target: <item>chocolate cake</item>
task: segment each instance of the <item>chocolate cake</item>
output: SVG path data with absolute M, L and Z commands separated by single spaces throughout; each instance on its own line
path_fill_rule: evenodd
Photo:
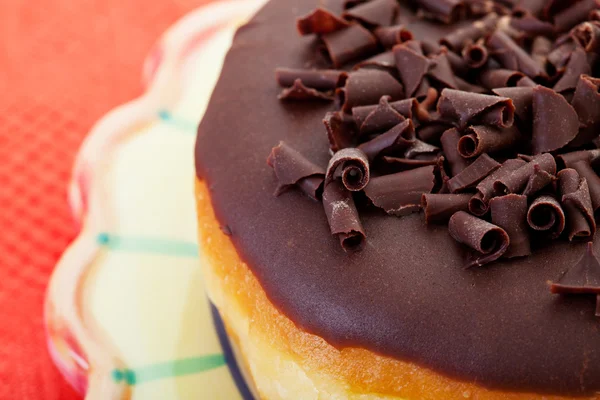
M 600 288 L 600 244 L 594 244 L 596 229 L 595 211 L 600 207 L 600 179 L 595 170 L 599 155 L 600 99 L 599 86 L 600 22 L 597 1 L 421 0 L 399 3 L 395 0 L 272 0 L 246 25 L 238 31 L 198 133 L 196 159 L 200 238 L 210 266 L 220 262 L 215 236 L 242 264 L 228 278 L 228 264 L 207 272 L 211 295 L 240 344 L 258 392 L 265 398 L 306 398 L 273 389 L 274 376 L 264 377 L 243 335 L 252 335 L 252 317 L 242 330 L 235 328 L 242 313 L 227 315 L 230 301 L 257 316 L 261 311 L 235 297 L 249 286 L 231 284 L 241 270 L 263 290 L 270 312 L 303 337 L 314 338 L 343 359 L 347 349 L 360 349 L 368 355 L 360 376 L 343 373 L 330 364 L 326 375 L 349 386 L 348 393 L 411 399 L 485 398 L 489 399 L 594 397 L 600 390 L 600 321 L 596 304 Z M 380 360 L 426 371 L 429 378 L 416 382 L 376 383 L 387 373 Z M 326 361 L 304 362 L 290 336 L 275 335 L 285 345 L 307 380 L 319 387 L 310 369 Z M 213 212 L 221 232 L 210 231 Z M 338 369 L 362 368 L 345 361 Z

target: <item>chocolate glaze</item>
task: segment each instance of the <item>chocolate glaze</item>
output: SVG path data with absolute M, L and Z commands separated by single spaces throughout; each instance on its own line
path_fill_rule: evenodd
M 362 224 L 369 235 L 363 251 L 347 255 L 339 244 L 339 239 L 331 235 L 324 212 L 315 208 L 314 201 L 295 190 L 273 197 L 277 182 L 264 157 L 282 139 L 325 168 L 330 157 L 328 141 L 322 122 L 324 113 L 335 108 L 329 103 L 287 103 L 277 100 L 278 90 L 272 71 L 279 66 L 295 68 L 324 67 L 317 64 L 312 37 L 298 37 L 294 21 L 314 8 L 317 0 L 273 0 L 252 21 L 238 31 L 204 119 L 199 128 L 196 152 L 197 176 L 207 182 L 218 221 L 231 228 L 234 245 L 262 285 L 270 300 L 301 328 L 318 335 L 336 347 L 357 346 L 422 365 L 450 377 L 496 389 L 581 395 L 600 391 L 600 335 L 594 299 L 583 296 L 550 296 L 546 282 L 554 279 L 579 260 L 586 245 L 555 241 L 551 247 L 538 248 L 533 255 L 465 271 L 464 250 L 448 233 L 446 226 L 426 225 L 420 213 L 394 219 L 379 210 L 361 213 Z M 400 20 L 418 37 L 435 40 L 448 31 L 448 27 L 413 21 L 402 8 Z M 596 242 L 595 252 L 600 255 L 600 242 Z M 331 9 L 341 9 L 336 1 Z

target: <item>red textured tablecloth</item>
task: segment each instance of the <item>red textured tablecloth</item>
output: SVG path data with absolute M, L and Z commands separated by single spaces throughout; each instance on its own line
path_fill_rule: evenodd
M 65 400 L 80 398 L 65 382 L 51 362 L 46 349 L 42 315 L 44 294 L 49 276 L 59 256 L 76 233 L 66 200 L 66 188 L 75 154 L 84 137 L 94 122 L 115 106 L 134 98 L 142 93 L 141 72 L 144 57 L 160 34 L 180 17 L 207 0 L 93 0 L 85 1 L 63 0 L 36 0 L 22 1 L 0 0 L 0 335 L 0 400 L 56 399 Z

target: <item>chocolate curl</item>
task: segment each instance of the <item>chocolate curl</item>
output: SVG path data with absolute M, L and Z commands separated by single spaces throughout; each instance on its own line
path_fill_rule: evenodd
M 472 162 L 464 158 L 458 153 L 458 143 L 460 139 L 460 134 L 454 127 L 444 132 L 441 137 L 440 140 L 445 157 L 450 167 L 452 176 L 456 176 L 468 166 Z
M 527 213 L 527 221 L 530 227 L 537 231 L 548 232 L 548 239 L 555 239 L 559 237 L 564 230 L 566 221 L 564 212 L 559 202 L 553 197 L 549 195 L 541 195 L 533 201 Z
M 589 161 L 581 160 L 582 161 L 577 161 L 572 164 L 572 168 L 578 172 L 579 176 L 587 181 L 593 209 L 595 212 L 600 206 L 600 178 L 596 173 L 591 166 Z
M 461 56 L 451 51 L 446 52 L 446 57 L 452 69 L 452 70 L 456 76 L 466 76 L 470 73 L 470 69 L 465 60 Z
M 524 78 L 524 74 L 518 71 L 514 71 L 505 69 L 489 69 L 482 72 L 479 76 L 479 81 L 481 85 L 488 89 L 492 90 L 496 88 L 511 87 L 516 87 L 520 79 Z
M 346 28 L 322 35 L 322 39 L 326 47 L 329 57 L 336 69 L 354 60 L 368 57 L 376 52 L 378 47 L 377 39 L 367 30 L 359 24 L 354 23 Z
M 369 141 L 361 144 L 358 148 L 363 151 L 371 162 L 381 154 L 406 149 L 412 145 L 415 137 L 414 126 L 411 120 L 406 119 L 385 133 L 377 136 Z
M 543 189 L 556 180 L 556 177 L 548 172 L 541 169 L 540 165 L 535 165 L 533 174 L 529 178 L 526 186 L 522 193 L 524 195 L 529 197 Z
M 512 194 L 491 199 L 489 204 L 491 212 L 492 223 L 497 226 L 503 229 L 509 235 L 509 246 L 503 256 L 506 258 L 523 257 L 531 254 L 531 250 L 526 217 L 528 209 L 527 197 L 522 195 Z
M 553 34 L 554 30 L 554 26 L 550 23 L 539 19 L 530 14 L 527 14 L 519 18 L 510 18 L 510 27 L 529 37 L 533 37 L 538 35 L 542 35 L 549 36 Z
M 430 60 L 423 55 L 416 51 L 411 46 L 411 42 L 414 43 L 413 41 L 394 46 L 393 51 L 392 49 L 396 61 L 396 65 L 402 82 L 404 86 L 406 95 L 408 97 L 412 97 L 421 83 L 430 67 Z
M 340 177 L 345 188 L 350 191 L 359 191 L 365 188 L 369 182 L 370 176 L 370 172 L 368 159 L 362 150 L 355 148 L 347 148 L 339 151 L 333 155 L 329 162 L 325 176 L 326 184 L 335 178 Z
M 465 46 L 462 51 L 462 56 L 469 67 L 477 69 L 483 67 L 487 63 L 488 57 L 488 51 L 482 43 L 476 42 L 478 43 L 471 43 Z
M 396 171 L 398 170 L 402 171 L 427 166 L 437 166 L 439 158 L 435 157 L 428 159 L 412 159 L 400 157 L 387 156 L 383 156 L 381 159 L 389 168 Z
M 278 100 L 295 100 L 306 101 L 317 100 L 332 101 L 334 100 L 334 96 L 305 86 L 300 79 L 296 79 L 291 87 L 283 89 L 278 96 Z
M 584 50 L 579 48 L 572 52 L 572 53 L 564 73 L 560 80 L 553 87 L 554 91 L 561 93 L 574 90 L 576 88 L 579 78 L 582 74 L 589 75 L 591 71 L 587 56 Z
M 441 117 L 446 120 L 456 121 L 460 129 L 464 129 L 472 120 L 487 121 L 495 122 L 499 127 L 508 127 L 512 125 L 514 116 L 514 106 L 512 102 L 509 98 L 466 92 L 450 89 L 444 89 L 441 94 L 437 107 Z
M 458 143 L 458 151 L 461 156 L 467 158 L 472 158 L 478 156 L 483 153 L 492 153 L 512 148 L 520 141 L 521 135 L 518 129 L 514 126 L 506 129 L 502 129 L 491 126 L 480 125 L 470 127 L 465 131 L 466 135 L 462 136 Z
M 380 107 L 383 99 L 385 97 L 388 105 L 396 112 L 407 119 L 412 119 L 413 115 L 416 115 L 418 107 L 418 102 L 413 98 L 401 100 L 389 103 L 389 96 L 383 96 L 379 101 L 379 105 L 360 106 L 352 108 L 352 115 L 358 127 L 363 126 L 369 116 Z M 394 126 L 395 124 L 390 126 Z
M 458 89 L 458 84 L 455 78 L 455 74 L 447 57 L 448 52 L 445 48 L 442 52 L 432 57 L 431 60 L 432 65 L 430 69 L 427 74 L 427 76 L 437 82 L 443 87 L 454 89 Z
M 387 49 L 392 49 L 395 45 L 403 43 L 414 39 L 412 32 L 407 29 L 404 25 L 393 25 L 395 26 L 384 27 L 380 27 L 375 29 L 374 33 L 377 38 L 382 46 Z
M 551 50 L 553 45 L 551 40 L 544 36 L 537 36 L 533 41 L 531 51 L 531 56 L 542 68 L 546 68 L 547 57 Z
M 530 79 L 529 77 L 525 76 L 519 80 L 517 84 L 518 87 L 533 87 L 537 86 L 537 83 Z
M 513 14 L 521 13 L 522 14 L 543 15 L 547 14 L 549 8 L 552 1 L 544 0 L 531 0 L 513 1 L 511 0 L 510 3 L 516 6 L 513 10 Z
M 468 15 L 471 16 L 478 16 L 476 17 L 487 15 L 501 8 L 495 4 L 493 0 L 466 0 L 465 3 L 468 9 Z
M 515 113 L 522 122 L 530 122 L 533 116 L 533 91 L 531 87 L 501 87 L 501 88 L 492 89 L 497 95 L 511 99 L 515 108 Z
M 331 151 L 336 152 L 342 149 L 354 146 L 358 137 L 358 133 L 356 127 L 354 119 L 350 116 L 339 111 L 327 112 L 323 121 L 326 128 L 327 135 L 329 142 Z
M 485 18 L 475 21 L 471 25 L 454 30 L 447 35 L 440 39 L 440 43 L 455 52 L 460 53 L 466 44 L 475 42 L 490 32 L 495 29 L 498 19 L 498 14 L 492 13 Z
M 468 203 L 471 196 L 468 194 L 439 194 L 427 193 L 422 195 L 421 206 L 423 208 L 425 216 L 425 220 L 427 224 L 438 223 L 447 223 L 452 215 L 459 211 L 468 211 Z
M 598 9 L 597 9 L 590 11 L 590 12 L 588 16 L 588 20 L 593 21 L 600 21 L 600 10 Z
M 363 68 L 367 68 L 372 67 L 382 69 L 389 73 L 393 74 L 397 71 L 395 59 L 393 53 L 390 51 L 378 54 L 372 57 L 360 62 L 353 67 L 353 70 L 357 70 Z
M 562 11 L 553 16 L 555 32 L 563 32 L 568 30 L 572 27 L 586 20 L 590 12 L 594 9 L 599 7 L 597 0 L 581 0 L 583 1 L 576 2 Z
M 310 197 L 316 200 L 318 196 L 325 174 L 324 170 L 304 157 L 303 155 L 282 141 L 279 145 L 273 148 L 267 160 L 268 165 L 272 167 L 279 183 L 274 195 L 278 196 L 293 186 L 297 186 L 306 194 Z
M 480 86 L 475 85 L 468 82 L 456 76 L 454 78 L 455 82 L 456 80 L 457 87 L 459 90 L 464 91 L 482 94 L 487 94 L 488 90 Z
M 587 244 L 585 253 L 577 263 L 563 274 L 556 283 L 551 283 L 550 288 L 551 293 L 556 294 L 591 294 L 600 295 L 600 263 L 594 253 L 593 248 L 593 242 L 589 241 Z M 596 310 L 596 316 L 598 316 L 598 307 Z
M 328 34 L 345 28 L 349 26 L 349 24 L 346 20 L 342 19 L 335 15 L 330 11 L 321 7 L 318 7 L 310 13 L 303 17 L 298 18 L 296 22 L 297 29 L 300 35 L 321 34 Z
M 375 206 L 384 210 L 390 215 L 403 216 L 419 210 L 421 202 L 421 198 L 424 193 L 429 193 L 433 188 L 435 183 L 434 166 L 426 166 L 416 169 L 372 178 L 369 184 L 365 189 L 365 194 Z
M 559 45 L 550 52 L 547 57 L 548 62 L 553 65 L 554 69 L 559 71 L 563 69 L 569 60 L 571 54 L 575 49 L 575 44 L 573 40 L 569 40 Z
M 558 155 L 557 158 L 562 164 L 565 168 L 572 168 L 575 163 L 579 161 L 586 161 L 592 164 L 600 159 L 600 149 L 595 149 L 593 150 L 585 150 L 567 153 L 566 154 Z
M 518 159 L 509 159 L 503 163 L 500 167 L 491 173 L 476 186 L 477 193 L 469 200 L 469 211 L 476 216 L 483 216 L 489 211 L 489 202 L 496 194 L 494 187 L 494 182 L 502 177 L 510 174 L 526 164 L 525 161 Z
M 600 133 L 600 79 L 595 78 L 585 75 L 581 75 L 578 82 L 571 104 L 575 110 L 578 116 L 580 124 L 580 130 L 576 138 L 569 144 L 573 146 L 580 146 L 586 144 L 596 138 Z
M 370 28 L 372 28 L 391 25 L 396 18 L 399 8 L 396 0 L 372 0 L 361 4 L 360 4 L 345 11 L 342 15 L 345 18 L 351 20 L 355 20 Z
M 568 230 L 569 234 L 568 236 L 570 241 L 576 238 L 584 238 L 593 237 L 596 230 L 596 226 L 593 214 L 593 210 L 587 182 L 585 179 L 581 179 L 577 171 L 573 169 L 568 168 L 558 172 L 559 185 L 559 190 L 562 196 L 561 202 L 567 218 Z
M 382 132 L 388 130 L 406 120 L 403 116 L 394 109 L 389 103 L 390 96 L 382 96 L 377 107 L 376 107 L 365 116 L 363 115 L 366 108 L 371 109 L 371 107 L 366 106 L 353 108 L 352 113 L 360 132 L 361 136 L 369 134 Z
M 474 186 L 495 170 L 499 168 L 501 165 L 486 154 L 482 154 L 471 164 L 459 173 L 451 178 L 447 183 L 449 190 L 453 193 L 459 192 Z
M 576 137 L 579 131 L 579 120 L 577 114 L 571 105 L 567 102 L 565 98 L 551 89 L 546 88 L 542 86 L 533 87 L 533 125 L 532 148 L 534 154 L 552 151 L 562 148 Z
M 546 76 L 545 72 L 538 63 L 513 40 L 500 30 L 496 30 L 487 40 L 487 47 L 495 58 L 507 69 L 520 71 L 532 78 Z
M 450 235 L 458 242 L 466 245 L 480 254 L 468 263 L 466 267 L 481 266 L 496 260 L 506 252 L 510 244 L 510 240 L 508 234 L 501 228 L 469 214 L 463 211 L 459 211 L 450 218 L 448 227 Z
M 587 53 L 597 53 L 600 49 L 600 26 L 597 22 L 593 23 L 589 22 L 584 22 L 573 29 L 571 33 L 572 37 L 576 40 Z
M 417 139 L 415 139 L 412 143 L 410 147 L 405 151 L 404 156 L 405 158 L 412 159 L 429 160 L 435 158 L 439 155 L 440 149 L 437 147 Z
M 323 204 L 332 235 L 338 236 L 341 245 L 344 251 L 349 252 L 360 251 L 364 246 L 366 238 L 351 192 L 344 187 L 341 182 L 337 180 L 333 180 L 325 185 L 323 193 Z
M 529 162 L 518 169 L 510 173 L 500 177 L 493 184 L 495 192 L 500 194 L 521 193 L 526 186 L 531 175 L 535 173 L 537 165 L 541 171 L 542 170 L 552 175 L 555 175 L 557 169 L 554 157 L 549 152 L 535 157 Z
M 345 71 L 333 70 L 309 70 L 286 68 L 276 68 L 276 78 L 280 86 L 285 87 L 290 87 L 299 79 L 305 87 L 323 91 L 333 90 L 344 85 L 348 75 Z
M 346 86 L 342 89 L 338 89 L 338 94 L 342 105 L 343 111 L 349 113 L 355 107 L 365 105 L 370 105 L 377 104 L 383 95 L 388 95 L 392 101 L 404 98 L 404 91 L 402 85 L 388 73 L 383 71 L 368 69 L 370 70 L 360 70 L 350 73 L 346 82 Z
M 449 24 L 460 19 L 465 13 L 465 8 L 463 2 L 460 0 L 416 0 L 419 7 L 419 11 L 418 16 L 439 21 L 446 24 Z

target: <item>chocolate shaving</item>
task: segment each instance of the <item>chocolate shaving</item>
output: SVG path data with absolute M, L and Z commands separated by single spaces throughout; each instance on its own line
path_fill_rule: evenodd
M 468 211 L 468 203 L 471 196 L 468 194 L 440 194 L 428 193 L 422 195 L 421 206 L 423 208 L 425 216 L 425 220 L 427 224 L 438 223 L 447 223 L 451 216 L 458 211 Z
M 518 129 L 514 126 L 506 129 L 502 129 L 491 126 L 481 125 L 468 127 L 465 135 L 461 137 L 458 143 L 458 151 L 461 156 L 466 158 L 470 158 L 478 156 L 483 153 L 492 153 L 509 149 L 514 147 L 521 139 L 521 135 Z
M 576 138 L 569 144 L 572 146 L 578 146 L 583 145 L 591 141 L 600 134 L 600 79 L 595 78 L 585 75 L 581 75 L 578 82 L 571 104 L 575 110 L 578 116 L 580 124 L 580 130 Z
M 536 165 L 541 170 L 546 172 L 552 175 L 556 174 L 557 167 L 554 157 L 548 153 L 544 153 L 533 158 L 531 161 L 510 173 L 499 177 L 494 183 L 494 191 L 500 194 L 521 193 L 528 183 L 530 177 L 536 170 Z
M 380 100 L 378 106 L 374 108 L 368 106 L 356 107 L 352 109 L 352 114 L 359 129 L 360 134 L 363 135 L 387 131 L 391 128 L 405 121 L 404 116 L 397 112 L 389 103 L 390 96 L 383 96 Z M 365 111 L 370 111 L 365 118 Z
M 358 134 L 354 119 L 350 116 L 339 111 L 328 112 L 323 120 L 326 129 L 331 151 L 336 152 L 344 148 L 354 147 Z
M 532 149 L 534 154 L 557 150 L 561 148 L 567 144 L 577 136 L 579 129 L 579 122 L 577 114 L 571 105 L 567 102 L 565 98 L 551 89 L 542 86 L 533 87 L 533 126 Z
M 555 32 L 563 32 L 580 23 L 586 20 L 591 10 L 598 8 L 598 4 L 596 0 L 581 0 L 566 8 L 562 11 L 553 16 Z
M 312 100 L 316 100 L 333 101 L 335 97 L 331 94 L 321 92 L 315 89 L 309 88 L 304 85 L 300 79 L 296 79 L 291 87 L 283 89 L 279 95 L 277 99 L 284 100 L 305 100 L 309 101 Z
M 554 69 L 560 70 L 566 65 L 570 58 L 571 54 L 575 48 L 575 44 L 573 40 L 569 40 L 554 48 L 547 56 L 547 61 L 553 65 Z
M 562 196 L 561 202 L 567 218 L 569 240 L 593 237 L 596 230 L 596 226 L 593 214 L 593 209 L 587 182 L 585 179 L 581 179 L 578 172 L 573 169 L 567 168 L 558 173 L 559 190 Z
M 393 74 L 397 71 L 395 59 L 393 53 L 390 51 L 378 54 L 372 57 L 360 62 L 353 67 L 353 70 L 357 70 L 363 68 L 379 68 Z
M 390 169 L 395 170 L 400 170 L 402 171 L 431 165 L 434 166 L 438 164 L 439 159 L 437 156 L 433 156 L 430 158 L 426 158 L 412 159 L 400 157 L 387 156 L 383 156 L 382 160 Z
M 326 47 L 329 57 L 336 69 L 354 60 L 367 57 L 375 53 L 378 47 L 377 39 L 367 30 L 359 24 L 354 23 L 346 28 L 322 35 L 322 39 Z
M 583 74 L 591 74 L 591 69 L 586 54 L 583 49 L 578 48 L 572 52 L 564 74 L 561 78 L 555 85 L 553 88 L 556 92 L 561 92 L 571 91 L 575 89 L 579 80 L 579 77 Z
M 495 170 L 501 165 L 486 154 L 482 154 L 471 164 L 450 179 L 447 184 L 450 191 L 454 193 L 473 187 Z
M 600 178 L 596 173 L 591 166 L 589 161 L 583 160 L 572 163 L 572 168 L 578 172 L 579 176 L 587 181 L 593 209 L 595 212 L 600 206 Z
M 437 147 L 417 139 L 415 139 L 412 143 L 410 147 L 404 152 L 404 157 L 409 159 L 430 160 L 437 157 L 439 155 L 440 149 Z
M 600 263 L 594 253 L 593 242 L 588 242 L 586 248 L 585 254 L 581 257 L 577 263 L 560 276 L 556 282 L 550 284 L 550 291 L 554 294 L 589 294 L 600 295 Z M 598 315 L 598 301 L 597 299 L 596 317 Z
M 468 66 L 475 69 L 483 67 L 487 63 L 488 59 L 488 52 L 485 46 L 479 42 L 475 43 L 467 44 L 462 51 L 462 55 L 466 62 Z
M 465 169 L 471 162 L 460 155 L 458 151 L 458 143 L 460 139 L 460 134 L 454 127 L 444 132 L 441 137 L 440 140 L 445 157 L 450 167 L 452 176 L 455 176 Z
M 417 113 L 418 106 L 418 102 L 413 98 L 395 101 L 390 103 L 389 100 L 389 96 L 385 96 L 388 105 L 395 111 L 405 118 L 412 119 L 413 115 Z M 360 106 L 352 108 L 352 115 L 358 127 L 362 126 L 370 115 L 381 106 L 383 98 L 379 100 L 379 105 Z
M 381 154 L 387 153 L 409 148 L 413 144 L 415 135 L 412 121 L 405 119 L 385 133 L 377 136 L 374 138 L 366 142 L 361 144 L 358 148 L 363 151 L 371 162 Z
M 447 24 L 460 19 L 465 13 L 465 8 L 463 2 L 460 0 L 416 0 L 419 7 L 419 16 L 440 21 Z
M 533 174 L 529 178 L 526 186 L 522 193 L 523 195 L 527 196 L 531 196 L 536 193 L 543 189 L 556 180 L 556 177 L 552 174 L 546 171 L 541 169 L 540 165 L 535 165 Z
M 340 177 L 345 188 L 351 191 L 359 191 L 365 188 L 369 182 L 370 176 L 370 171 L 368 159 L 362 150 L 355 148 L 346 148 L 335 153 L 330 160 L 327 169 L 325 176 L 326 185 L 335 178 Z
M 447 57 L 447 50 L 443 49 L 445 50 L 431 58 L 432 66 L 428 72 L 427 76 L 440 84 L 439 86 L 453 89 L 457 89 L 458 85 L 451 65 Z
M 476 216 L 483 216 L 489 211 L 489 202 L 496 194 L 494 187 L 494 182 L 504 176 L 509 175 L 527 163 L 525 161 L 518 159 L 509 159 L 503 163 L 500 167 L 491 173 L 476 186 L 477 193 L 469 200 L 469 211 Z
M 330 229 L 332 235 L 338 236 L 341 245 L 344 251 L 349 252 L 360 251 L 364 246 L 366 238 L 351 192 L 346 189 L 339 180 L 333 180 L 325 185 L 323 193 L 323 205 Z
M 308 160 L 300 153 L 285 143 L 280 141 L 279 145 L 273 148 L 267 160 L 268 165 L 272 167 L 279 183 L 274 195 L 278 196 L 294 185 L 298 186 L 305 194 L 314 199 L 318 198 L 320 189 L 326 172 L 320 167 Z
M 393 25 L 395 26 L 384 27 L 380 27 L 375 29 L 374 33 L 377 38 L 382 46 L 387 49 L 391 49 L 397 44 L 413 40 L 413 34 L 403 25 Z
M 448 227 L 450 235 L 458 242 L 466 245 L 481 254 L 476 256 L 470 261 L 468 261 L 466 267 L 481 266 L 494 261 L 503 255 L 508 249 L 510 242 L 508 234 L 501 228 L 488 222 L 467 213 L 463 211 L 459 211 L 450 218 Z
M 390 96 L 390 100 L 398 100 L 404 98 L 404 93 L 402 85 L 388 73 L 383 71 L 370 69 L 368 70 L 360 70 L 350 73 L 346 82 L 346 86 L 342 89 L 338 89 L 338 93 L 344 112 L 351 112 L 352 108 L 359 106 L 377 104 L 383 95 Z
M 518 83 L 524 76 L 522 72 L 503 69 L 489 69 L 482 72 L 479 76 L 479 80 L 480 84 L 486 88 L 491 89 L 509 87 L 515 87 Z
M 533 114 L 532 108 L 533 102 L 533 90 L 529 87 L 502 87 L 493 89 L 493 92 L 500 96 L 510 98 L 513 102 L 515 109 L 515 113 L 522 122 L 527 122 L 531 121 Z
M 419 210 L 421 202 L 421 196 L 425 193 L 429 193 L 433 188 L 435 183 L 434 174 L 434 166 L 426 166 L 420 168 L 372 178 L 364 192 L 375 206 L 384 210 L 389 214 L 397 216 L 403 216 Z
M 457 88 L 462 91 L 484 94 L 488 93 L 487 89 L 483 88 L 483 87 L 472 84 L 456 76 L 455 75 L 454 79 L 457 85 Z
M 361 4 L 360 4 L 345 11 L 342 15 L 345 18 L 351 20 L 355 20 L 370 28 L 372 28 L 391 25 L 396 18 L 399 8 L 396 0 L 372 0 Z
M 490 200 L 491 219 L 493 224 L 503 229 L 508 234 L 509 240 L 509 247 L 503 255 L 504 258 L 524 257 L 531 254 L 531 249 L 526 218 L 528 208 L 527 197 L 523 195 L 511 194 L 494 198 Z
M 444 45 L 455 52 L 460 53 L 466 44 L 475 42 L 493 30 L 496 26 L 498 19 L 497 14 L 493 13 L 480 20 L 474 21 L 471 25 L 454 30 L 447 35 L 440 39 L 440 43 Z
M 349 23 L 334 14 L 330 11 L 322 7 L 318 7 L 306 16 L 298 18 L 296 22 L 298 32 L 302 35 L 319 34 L 328 34 L 345 28 L 349 26 Z
M 280 86 L 285 87 L 291 86 L 299 79 L 305 87 L 323 91 L 332 90 L 344 85 L 347 78 L 347 74 L 345 71 L 331 70 L 309 70 L 285 68 L 276 68 L 276 78 Z
M 432 121 L 424 125 L 419 125 L 417 129 L 417 137 L 422 140 L 429 143 L 440 143 L 441 135 L 447 130 L 452 128 L 451 125 L 443 121 Z
M 548 232 L 548 239 L 555 239 L 559 237 L 564 230 L 566 221 L 564 212 L 560 204 L 553 196 L 547 195 L 541 195 L 533 201 L 527 213 L 527 221 L 530 227 L 537 231 Z
M 546 76 L 545 72 L 537 62 L 531 58 L 531 56 L 505 33 L 500 30 L 496 30 L 487 40 L 487 47 L 495 58 L 507 69 L 520 71 L 531 78 Z
M 410 41 L 393 47 L 393 53 L 396 61 L 396 65 L 407 96 L 412 97 L 421 83 L 430 67 L 430 60 L 423 55 L 413 49 L 412 45 L 415 41 Z
M 542 68 L 546 68 L 547 57 L 551 50 L 553 44 L 551 40 L 544 36 L 538 36 L 534 38 L 532 45 L 531 52 L 532 57 Z
M 508 127 L 512 125 L 514 116 L 514 106 L 512 102 L 509 98 L 473 93 L 464 92 L 451 89 L 444 89 L 441 94 L 437 107 L 441 117 L 447 120 L 456 121 L 459 127 L 463 129 L 475 120 L 481 121 L 485 121 L 489 119 L 502 127 Z
M 533 87 L 537 86 L 537 83 L 535 82 L 530 78 L 526 76 L 525 76 L 519 80 L 517 84 L 518 87 Z
M 470 69 L 466 62 L 462 57 L 455 53 L 451 51 L 446 53 L 446 57 L 453 71 L 456 76 L 465 76 L 470 73 Z

